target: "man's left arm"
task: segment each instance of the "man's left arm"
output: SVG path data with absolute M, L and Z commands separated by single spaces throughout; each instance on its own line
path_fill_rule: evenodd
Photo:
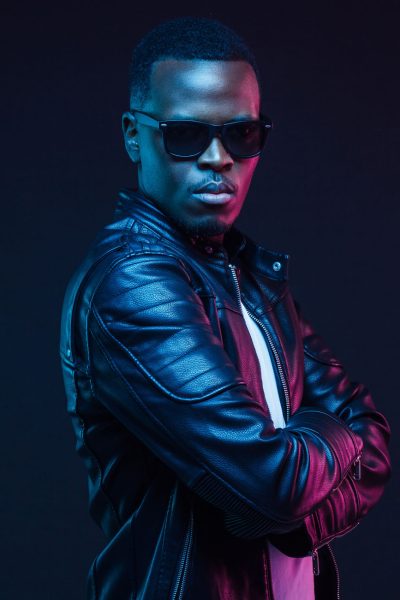
M 301 315 L 298 306 L 299 321 L 303 337 L 304 355 L 304 392 L 302 406 L 320 407 L 335 414 L 345 422 L 348 427 L 362 437 L 364 444 L 358 467 L 349 473 L 345 479 L 316 510 L 306 517 L 303 526 L 287 534 L 270 536 L 271 541 L 282 551 L 289 555 L 300 556 L 325 544 L 337 536 L 344 535 L 357 525 L 360 521 L 379 500 L 391 475 L 391 468 L 388 447 L 390 436 L 390 427 L 385 417 L 377 410 L 369 392 L 363 384 L 351 382 L 342 364 L 338 361 L 313 328 Z

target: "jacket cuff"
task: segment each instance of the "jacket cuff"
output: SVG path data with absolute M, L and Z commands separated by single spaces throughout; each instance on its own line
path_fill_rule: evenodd
M 305 430 L 311 430 L 321 438 L 322 442 L 327 443 L 334 454 L 339 469 L 340 477 L 335 489 L 337 489 L 348 473 L 354 473 L 359 476 L 360 459 L 363 447 L 363 440 L 358 434 L 351 430 L 345 422 L 333 413 L 319 409 L 306 407 L 301 408 L 292 415 L 287 424 L 287 428 L 298 431 Z
M 349 532 L 359 524 L 360 520 L 360 502 L 357 490 L 354 483 L 355 473 L 351 472 L 346 477 L 339 487 L 335 489 L 329 497 L 312 513 L 305 518 L 305 525 L 312 544 L 313 550 L 329 542 L 336 537 L 342 536 Z
M 289 532 L 282 534 L 269 534 L 268 539 L 283 553 L 292 557 L 299 557 L 309 555 L 314 551 L 336 538 L 347 534 L 359 524 L 361 519 L 360 512 L 360 502 L 356 487 L 353 481 L 356 477 L 354 472 L 350 472 L 345 479 L 318 508 L 305 518 L 301 526 Z

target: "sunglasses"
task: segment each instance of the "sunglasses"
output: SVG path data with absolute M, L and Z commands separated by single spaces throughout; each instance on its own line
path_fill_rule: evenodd
M 197 158 L 206 150 L 215 136 L 220 138 L 225 149 L 233 158 L 245 159 L 254 157 L 260 154 L 265 144 L 268 133 L 272 127 L 272 122 L 269 118 L 264 116 L 257 120 L 240 120 L 228 122 L 221 125 L 216 125 L 194 120 L 173 120 L 159 121 L 147 113 L 132 108 L 131 114 L 135 116 L 139 123 L 161 130 L 165 149 L 168 154 L 176 158 Z

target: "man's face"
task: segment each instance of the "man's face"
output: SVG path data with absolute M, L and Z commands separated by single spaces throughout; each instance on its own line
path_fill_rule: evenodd
M 229 230 L 241 211 L 259 157 L 240 159 L 232 158 L 218 137 L 213 138 L 208 147 L 198 158 L 186 159 L 175 159 L 165 151 L 161 131 L 132 120 L 124 121 L 126 140 L 129 135 L 138 143 L 137 161 L 139 190 L 150 199 L 183 230 L 190 235 L 205 235 L 221 241 L 225 232 Z M 141 109 L 159 120 L 184 119 L 203 121 L 213 124 L 222 124 L 228 121 L 259 118 L 260 102 L 258 85 L 254 71 L 248 63 L 239 61 L 176 60 L 169 59 L 156 62 L 153 66 L 151 80 L 151 92 L 147 101 Z M 223 182 L 231 186 L 228 203 L 209 203 L 204 195 L 195 191 L 212 181 Z

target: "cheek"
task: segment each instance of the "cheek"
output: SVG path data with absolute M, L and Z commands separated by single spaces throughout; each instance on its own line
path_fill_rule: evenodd
M 248 161 L 238 164 L 238 168 L 237 175 L 240 186 L 244 192 L 246 191 L 251 182 L 252 177 L 259 160 L 259 156 L 252 159 L 248 159 Z
M 170 182 L 182 184 L 189 174 L 193 166 L 190 162 L 176 161 L 166 153 L 162 139 L 161 137 L 159 140 L 147 139 L 143 139 L 142 144 L 143 150 L 141 153 L 141 165 L 142 177 L 150 183 L 162 182 L 165 183 Z
M 162 145 L 158 143 L 150 142 L 143 140 L 141 143 L 141 166 L 144 174 L 148 175 L 157 172 L 160 167 L 165 160 L 165 152 Z
M 178 199 L 182 196 L 186 196 L 187 190 L 193 178 L 192 170 L 194 166 L 187 162 L 181 162 L 175 161 L 163 151 L 161 155 L 159 152 L 152 152 L 143 157 L 141 168 L 141 180 L 144 187 L 149 194 L 161 200 L 165 197 L 169 197 L 169 202 L 172 202 L 174 198 Z

